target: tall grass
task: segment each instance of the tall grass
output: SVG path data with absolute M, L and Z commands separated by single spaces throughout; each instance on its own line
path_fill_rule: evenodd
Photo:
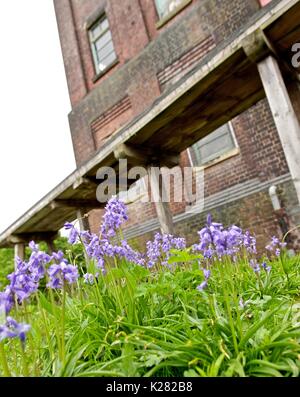
M 207 287 L 201 291 L 196 288 L 204 279 L 203 272 L 199 267 L 199 257 L 189 249 L 178 251 L 174 250 L 168 260 L 169 266 L 158 265 L 150 269 L 119 259 L 107 261 L 107 275 L 100 274 L 92 283 L 85 283 L 81 276 L 76 283 L 59 290 L 50 290 L 42 286 L 26 303 L 14 306 L 13 315 L 18 321 L 30 323 L 32 329 L 28 332 L 25 346 L 17 339 L 7 338 L 0 342 L 0 372 L 2 376 L 112 376 L 116 377 L 135 376 L 199 376 L 204 377 L 231 376 L 300 376 L 300 256 L 289 257 L 284 253 L 270 262 L 271 271 L 254 272 L 246 256 L 242 256 L 235 262 L 225 256 L 214 262 Z M 96 265 L 91 259 L 80 272 L 97 273 Z M 76 258 L 70 255 L 70 261 L 76 265 Z

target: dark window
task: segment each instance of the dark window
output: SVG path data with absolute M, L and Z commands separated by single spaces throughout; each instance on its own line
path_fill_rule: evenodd
M 111 32 L 109 26 L 108 19 L 103 15 L 89 30 L 89 35 L 90 41 L 96 72 L 100 73 L 107 69 L 117 58 L 114 48 Z
M 195 144 L 191 148 L 191 152 L 192 158 L 194 165 L 202 165 L 211 161 L 225 154 L 235 148 L 236 146 L 229 122 L 213 132 L 208 135 L 200 140 Z

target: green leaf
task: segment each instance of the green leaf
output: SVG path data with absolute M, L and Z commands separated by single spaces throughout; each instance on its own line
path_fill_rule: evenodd
M 252 336 L 267 322 L 269 318 L 273 316 L 279 309 L 282 305 L 283 303 L 281 304 L 273 310 L 270 310 L 265 313 L 264 314 L 261 320 L 254 324 L 250 328 L 242 338 L 240 341 L 239 345 L 239 349 L 242 349 Z

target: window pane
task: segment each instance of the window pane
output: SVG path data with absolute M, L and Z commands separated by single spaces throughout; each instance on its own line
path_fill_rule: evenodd
M 91 29 L 91 34 L 93 39 L 97 37 L 101 34 L 101 28 L 99 24 L 97 25 Z
M 160 19 L 171 13 L 179 6 L 182 1 L 183 0 L 155 0 L 156 8 Z
M 99 70 L 102 71 L 106 68 L 116 59 L 116 55 L 114 51 L 113 52 L 103 59 L 100 60 L 99 65 Z
M 97 72 L 105 70 L 116 58 L 116 54 L 114 49 L 111 32 L 110 32 L 107 17 L 98 22 L 96 26 L 95 26 L 90 30 L 91 38 L 92 42 L 91 43 L 94 61 Z
M 97 51 L 104 47 L 107 43 L 111 42 L 112 44 L 112 38 L 111 33 L 112 32 L 108 31 L 98 39 L 97 40 L 95 43 L 95 44 Z
M 101 23 L 101 27 L 102 31 L 104 31 L 109 28 L 108 19 L 106 18 L 102 20 Z
M 234 141 L 228 124 L 225 124 L 207 136 L 203 138 L 192 147 L 197 164 L 201 165 L 218 157 L 227 152 L 235 147 Z
M 102 19 L 104 20 L 98 21 L 90 30 L 90 34 L 91 32 L 92 39 L 96 39 L 98 37 L 109 28 L 108 19 L 106 18 Z
M 110 42 L 102 48 L 97 52 L 98 54 L 98 60 L 104 59 L 106 57 L 111 53 L 114 51 L 114 50 L 112 42 Z

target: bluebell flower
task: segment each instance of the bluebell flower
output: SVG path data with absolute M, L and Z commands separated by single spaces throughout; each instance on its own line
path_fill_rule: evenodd
M 6 322 L 5 324 L 1 325 L 0 326 L 0 342 L 5 339 L 8 338 L 13 338 L 18 337 L 21 341 L 23 345 L 24 345 L 26 338 L 26 336 L 27 332 L 31 329 L 30 325 L 23 323 L 19 323 L 11 317 L 7 317 Z
M 286 247 L 286 243 L 285 242 L 281 242 L 276 236 L 274 236 L 271 238 L 271 242 L 265 247 L 270 253 L 274 253 L 276 256 L 280 256 L 281 252 L 282 249 Z
M 237 254 L 244 246 L 249 252 L 256 253 L 256 241 L 254 237 L 250 236 L 249 232 L 244 233 L 240 227 L 233 225 L 225 229 L 221 223 L 213 222 L 210 214 L 208 213 L 206 225 L 198 232 L 200 240 L 199 244 L 195 244 L 193 247 L 194 251 L 200 251 L 206 259 L 220 258 L 225 255 L 231 256 L 232 259 L 237 258 Z
M 184 238 L 176 237 L 170 234 L 165 234 L 155 233 L 153 241 L 149 241 L 146 243 L 147 253 L 146 251 L 147 263 L 147 267 L 151 268 L 160 262 L 164 266 L 168 266 L 168 261 L 171 255 L 171 249 L 186 249 L 186 242 Z
M 0 316 L 3 312 L 6 316 L 9 313 L 12 308 L 14 304 L 14 301 L 13 294 L 9 286 L 7 286 L 3 292 L 0 292 Z
M 78 239 L 79 235 L 79 231 L 75 228 L 74 224 L 67 222 L 64 224 L 64 228 L 67 230 L 70 230 L 68 240 L 69 243 L 73 245 Z
M 260 266 L 259 264 L 256 260 L 252 259 L 250 261 L 250 266 L 253 268 L 254 272 L 259 274 L 261 269 L 260 270 Z
M 201 291 L 205 289 L 206 288 L 208 284 L 207 280 L 204 280 L 201 284 L 197 286 L 197 290 Z
M 90 273 L 87 273 L 83 275 L 84 281 L 85 283 L 93 285 L 91 284 L 94 284 L 95 279 L 94 275 Z
M 59 289 L 63 287 L 64 285 L 68 284 L 72 284 L 76 282 L 79 276 L 78 270 L 76 266 L 68 264 L 64 263 L 66 262 L 62 262 L 59 264 L 53 264 L 49 267 L 48 272 L 49 278 L 49 282 L 47 283 L 47 287 L 54 289 Z
M 206 280 L 208 280 L 211 274 L 211 271 L 208 269 L 203 269 L 203 273 Z
M 267 265 L 267 263 L 265 262 L 263 262 L 262 265 L 261 265 L 264 270 L 268 273 L 270 273 L 271 269 L 271 266 Z
M 105 212 L 103 216 L 103 222 L 100 229 L 101 237 L 106 238 L 110 238 L 116 235 L 116 230 L 120 228 L 123 223 L 128 220 L 127 209 L 125 203 L 113 196 L 108 202 L 105 207 Z

